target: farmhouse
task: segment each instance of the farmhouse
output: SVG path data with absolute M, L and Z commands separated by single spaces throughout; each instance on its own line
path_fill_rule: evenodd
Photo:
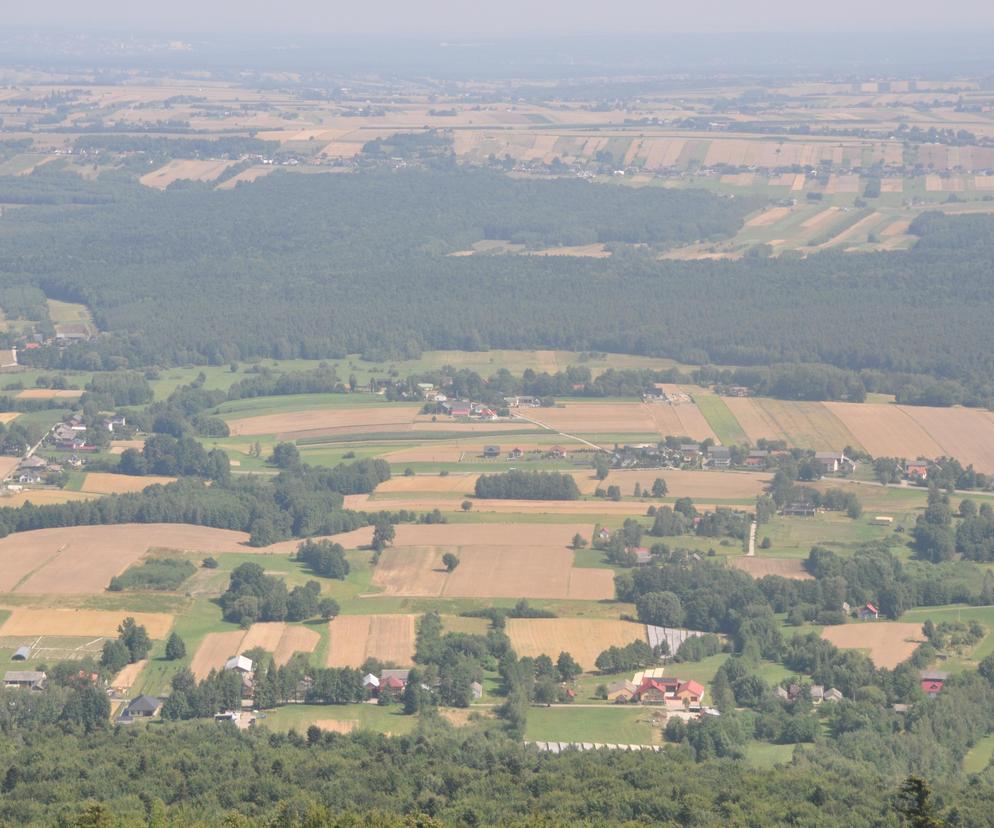
M 132 718 L 149 718 L 157 715 L 162 706 L 162 702 L 159 698 L 149 695 L 141 695 L 130 702 L 125 712 L 126 716 Z
M 701 454 L 700 446 L 694 442 L 690 444 L 681 444 L 679 450 L 683 463 L 694 463 L 700 458 Z
M 41 690 L 45 687 L 47 680 L 47 673 L 39 671 L 7 671 L 4 675 L 4 688 L 9 689 L 18 689 Z
M 928 472 L 929 462 L 922 460 L 908 461 L 905 466 L 905 476 L 910 480 L 920 482 L 925 482 L 928 478 Z
M 650 550 L 645 547 L 631 547 L 627 550 L 634 556 L 635 565 L 640 566 L 644 566 L 650 564 L 652 561 L 652 556 Z
M 253 663 L 250 659 L 243 655 L 238 655 L 227 660 L 224 666 L 225 671 L 233 670 L 245 674 L 251 673 L 253 669 Z
M 508 458 L 512 460 L 520 459 L 524 453 L 522 449 L 518 448 L 513 448 L 508 454 Z
M 922 671 L 920 674 L 920 687 L 925 694 L 930 697 L 935 697 L 940 693 L 949 674 L 946 672 Z
M 410 670 L 406 669 L 385 669 L 381 671 L 379 679 L 378 694 L 399 695 L 405 690 L 407 684 Z
M 874 604 L 868 603 L 859 609 L 858 614 L 861 621 L 871 620 L 877 620 L 879 617 L 879 611 Z
M 682 681 L 677 678 L 658 678 L 644 677 L 633 694 L 633 699 L 643 704 L 664 704 L 674 709 L 682 709 L 699 710 L 705 694 L 705 688 L 694 680 Z
M 843 453 L 839 452 L 815 452 L 815 461 L 822 469 L 824 473 L 833 473 L 850 471 L 855 467 L 855 463 Z
M 727 468 L 731 466 L 731 453 L 729 448 L 724 446 L 709 446 L 707 452 L 708 460 L 711 466 L 715 468 Z
M 833 687 L 825 691 L 824 696 L 824 702 L 840 702 L 844 699 L 842 692 Z
M 748 467 L 764 467 L 769 456 L 769 452 L 765 450 L 754 450 L 749 452 L 745 460 L 745 465 Z

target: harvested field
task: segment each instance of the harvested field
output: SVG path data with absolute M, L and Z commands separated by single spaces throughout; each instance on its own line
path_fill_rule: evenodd
M 322 430 L 331 433 L 338 429 L 358 428 L 362 431 L 396 431 L 409 429 L 420 409 L 416 406 L 367 406 L 351 408 L 333 407 L 264 415 L 227 420 L 232 436 L 245 436 Z
M 240 629 L 235 631 L 207 633 L 202 640 L 191 662 L 190 669 L 199 681 L 206 678 L 212 669 L 220 670 L 228 659 L 240 652 L 240 645 L 246 633 Z
M 326 663 L 327 667 L 358 667 L 370 657 L 404 666 L 412 665 L 413 661 L 417 615 L 393 615 L 372 615 L 354 616 L 342 615 L 329 622 L 330 642 Z
M 880 237 L 889 237 L 903 235 L 907 234 L 910 224 L 910 220 L 898 220 L 891 223 L 880 232 Z
M 825 402 L 825 406 L 856 436 L 862 446 L 875 457 L 891 457 L 914 459 L 920 456 L 937 458 L 946 452 L 933 438 L 903 407 L 889 404 Z
M 252 624 L 244 636 L 239 648 L 240 653 L 258 647 L 270 653 L 275 652 L 287 628 L 285 622 L 261 622 Z
M 274 168 L 273 166 L 259 166 L 246 169 L 216 186 L 218 190 L 232 189 L 242 182 L 252 182 L 272 172 Z
M 0 424 L 5 425 L 13 421 L 20 416 L 20 412 L 0 412 Z M 11 458 L 14 459 L 19 459 L 17 458 Z
M 593 528 L 590 523 L 548 524 L 535 523 L 525 524 L 500 523 L 488 524 L 408 524 L 396 525 L 396 535 L 392 548 L 415 547 L 443 545 L 464 547 L 473 545 L 502 546 L 539 545 L 566 548 L 576 533 L 589 534 Z M 330 537 L 347 548 L 357 548 L 371 543 L 373 528 L 368 526 Z
M 82 594 L 103 592 L 113 577 L 144 556 L 151 547 L 206 553 L 252 551 L 243 545 L 247 538 L 245 533 L 180 524 L 122 524 L 118 525 L 55 528 L 12 534 L 0 540 L 0 592 L 13 591 L 46 594 Z
M 451 474 L 445 476 L 435 475 L 395 476 L 377 486 L 376 491 L 380 493 L 390 493 L 429 492 L 434 493 L 445 492 L 470 495 L 474 493 L 475 484 L 480 474 Z
M 899 193 L 903 192 L 903 179 L 899 178 L 890 177 L 881 179 L 881 193 Z
M 614 502 L 607 499 L 570 501 L 547 501 L 525 500 L 472 499 L 473 512 L 530 515 L 572 515 L 579 521 L 590 515 L 644 516 L 647 505 L 640 500 Z M 421 497 L 391 497 L 377 498 L 361 494 L 345 496 L 344 508 L 360 511 L 373 512 L 404 509 L 422 512 L 436 508 L 442 511 L 459 512 L 459 500 L 445 495 L 428 495 Z M 699 509 L 707 509 L 723 504 L 705 500 L 694 504 Z
M 0 628 L 0 636 L 30 636 L 35 635 L 58 636 L 91 636 L 116 637 L 119 624 L 127 617 L 133 617 L 138 624 L 145 626 L 151 638 L 159 640 L 166 638 L 173 623 L 173 616 L 165 613 L 156 613 L 71 609 L 38 609 L 17 607 L 11 610 L 11 614 Z
M 4 456 L 0 458 L 0 480 L 4 479 L 10 475 L 18 467 L 21 458 L 17 457 L 10 457 Z
M 508 619 L 506 631 L 519 657 L 535 657 L 544 654 L 555 660 L 562 651 L 568 651 L 585 670 L 592 670 L 598 655 L 610 646 L 624 646 L 636 640 L 647 641 L 645 625 L 630 622 L 592 619 Z
M 814 230 L 819 228 L 837 215 L 840 212 L 838 207 L 830 207 L 821 211 L 810 217 L 800 224 L 802 227 L 809 230 Z
M 589 434 L 606 433 L 641 433 L 654 432 L 664 436 L 675 434 L 684 434 L 698 440 L 716 437 L 698 408 L 692 403 L 678 405 L 633 403 L 571 403 L 561 407 L 530 410 L 527 415 L 528 419 L 560 432 Z
M 631 495 L 637 482 L 644 491 L 650 489 L 655 478 L 662 478 L 667 484 L 669 497 L 691 497 L 696 500 L 713 498 L 717 500 L 732 499 L 753 499 L 764 491 L 771 479 L 770 474 L 763 473 L 720 471 L 687 471 L 668 469 L 642 469 L 638 470 L 612 470 L 605 481 L 598 482 L 591 472 L 579 472 L 574 474 L 582 492 L 591 493 L 599 486 L 618 485 L 625 496 Z
M 114 494 L 141 491 L 150 486 L 158 484 L 163 485 L 174 482 L 176 477 L 158 476 L 131 476 L 119 474 L 90 472 L 85 475 L 82 487 L 82 491 L 89 493 L 104 494 Z
M 944 408 L 917 406 L 901 406 L 901 410 L 907 414 L 941 446 L 944 454 L 957 459 L 965 465 L 972 464 L 981 472 L 994 472 L 994 413 L 981 409 L 956 407 Z
M 860 219 L 850 226 L 843 229 L 837 234 L 823 243 L 817 246 L 816 249 L 824 249 L 832 246 L 836 246 L 848 242 L 864 240 L 859 237 L 869 234 L 868 233 L 881 219 L 883 215 L 878 212 L 873 212 Z
M 146 174 L 139 179 L 140 183 L 149 187 L 163 190 L 177 180 L 212 181 L 218 177 L 226 168 L 236 162 L 223 160 L 219 161 L 209 160 L 175 159 L 155 171 Z
M 386 596 L 498 597 L 597 600 L 614 597 L 613 574 L 609 569 L 573 569 L 573 551 L 564 547 L 534 546 L 454 546 L 420 548 L 389 548 L 382 553 L 371 582 Z M 461 561 L 452 573 L 446 572 L 442 564 L 442 555 L 453 550 Z
M 110 683 L 110 686 L 116 689 L 125 691 L 131 688 L 134 684 L 142 671 L 148 663 L 148 659 L 143 659 L 126 666 L 118 673 Z
M 19 392 L 16 396 L 19 399 L 49 400 L 52 399 L 76 399 L 82 396 L 83 390 L 37 388 L 35 389 L 26 389 Z
M 295 653 L 310 653 L 315 650 L 320 640 L 320 634 L 315 630 L 307 627 L 290 625 L 286 627 L 274 652 L 274 660 L 277 666 L 281 666 L 287 663 Z
M 765 227 L 773 224 L 781 220 L 791 212 L 791 207 L 774 207 L 766 210 L 745 222 L 745 227 Z
M 921 624 L 901 622 L 870 621 L 834 626 L 827 626 L 822 631 L 821 637 L 840 648 L 867 650 L 870 658 L 878 668 L 892 669 L 911 656 L 918 644 L 924 639 Z
M 54 488 L 37 488 L 33 489 L 26 489 L 17 493 L 6 493 L 0 494 L 0 507 L 18 508 L 29 502 L 37 506 L 49 504 L 58 504 L 77 501 L 96 499 L 101 496 L 97 494 Z
M 859 446 L 859 441 L 824 403 L 775 400 L 764 398 L 728 398 L 724 400 L 751 442 L 755 443 L 760 438 L 786 440 L 789 445 L 816 450 L 840 450 L 847 445 Z
M 109 453 L 117 455 L 118 454 L 122 454 L 126 449 L 131 448 L 141 451 L 144 446 L 144 440 L 115 440 L 110 443 Z
M 774 575 L 789 579 L 806 580 L 813 578 L 803 566 L 803 560 L 799 559 L 777 558 L 766 558 L 755 556 L 738 556 L 728 558 L 729 565 L 747 573 L 754 578 L 758 579 L 768 575 Z

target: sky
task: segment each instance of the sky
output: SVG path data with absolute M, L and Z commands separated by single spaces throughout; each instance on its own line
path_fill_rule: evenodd
M 540 0 L 379 0 L 367 2 L 352 0 L 171 0 L 164 2 L 125 0 L 49 0 L 39 3 L 6 1 L 0 4 L 5 25 L 132 29 L 168 32 L 278 32 L 282 34 L 370 34 L 448 36 L 554 34 L 722 32 L 833 31 L 864 30 L 994 30 L 994 2 L 988 0 L 848 0 L 699 0 L 676 2 L 669 0 Z

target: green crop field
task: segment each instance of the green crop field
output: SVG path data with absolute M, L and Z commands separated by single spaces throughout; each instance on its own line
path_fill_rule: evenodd
M 534 741 L 587 742 L 621 744 L 648 744 L 659 743 L 659 731 L 652 726 L 653 708 L 636 705 L 616 705 L 593 707 L 573 707 L 567 705 L 546 708 L 536 707 L 529 708 L 525 738 Z
M 737 444 L 741 445 L 750 442 L 738 422 L 721 397 L 712 394 L 700 393 L 694 391 L 694 401 L 723 445 Z

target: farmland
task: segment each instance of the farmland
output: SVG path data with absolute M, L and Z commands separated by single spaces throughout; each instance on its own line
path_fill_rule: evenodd
M 416 616 L 403 614 L 385 615 L 340 616 L 329 623 L 330 639 L 326 667 L 359 667 L 370 657 L 401 666 L 411 665 L 414 652 Z
M 826 627 L 822 631 L 822 638 L 842 648 L 865 650 L 877 667 L 893 668 L 910 656 L 923 638 L 920 624 L 897 622 L 875 621 Z
M 593 670 L 596 657 L 610 646 L 624 646 L 636 640 L 646 640 L 645 626 L 624 621 L 613 621 L 590 619 L 510 619 L 507 625 L 507 633 L 516 651 L 521 656 L 536 657 L 544 654 L 555 660 L 561 651 L 567 651 L 587 670 Z

